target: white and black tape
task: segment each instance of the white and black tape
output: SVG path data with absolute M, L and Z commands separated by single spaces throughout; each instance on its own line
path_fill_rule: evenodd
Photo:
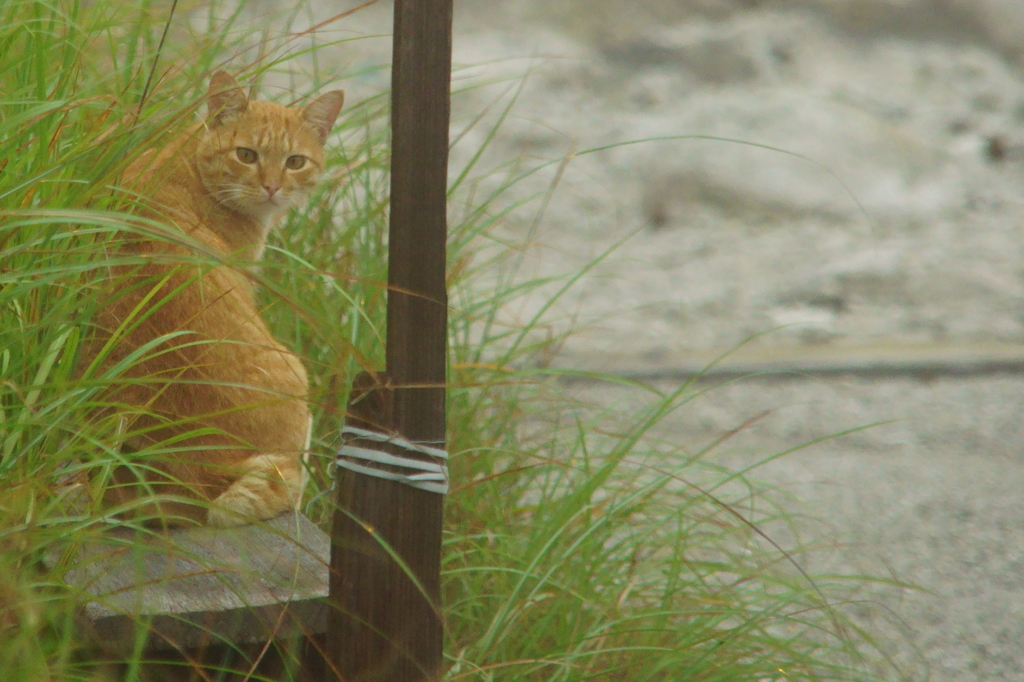
M 445 450 L 420 443 L 415 443 L 399 436 L 392 436 L 354 427 L 345 426 L 342 431 L 342 438 L 346 441 L 339 449 L 336 461 L 336 465 L 357 473 L 395 481 L 423 490 L 444 495 L 449 492 L 449 482 L 447 465 L 435 462 L 409 458 L 349 444 L 353 439 L 387 444 L 404 451 L 417 453 L 446 461 L 449 457 Z M 380 464 L 399 469 L 404 469 L 415 473 L 400 472 L 361 465 L 358 461 Z

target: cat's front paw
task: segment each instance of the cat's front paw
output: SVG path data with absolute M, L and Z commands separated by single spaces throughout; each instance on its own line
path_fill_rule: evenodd
M 207 514 L 207 525 L 219 527 L 234 527 L 260 520 L 268 519 L 295 507 L 295 501 L 301 497 L 303 483 L 300 465 L 297 458 L 278 455 L 258 455 L 247 460 L 241 468 L 246 472 L 223 493 L 213 500 Z

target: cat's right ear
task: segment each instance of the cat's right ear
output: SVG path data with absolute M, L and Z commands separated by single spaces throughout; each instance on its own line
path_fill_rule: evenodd
M 242 114 L 248 106 L 248 98 L 235 79 L 224 71 L 217 71 L 212 75 L 207 95 L 207 126 L 212 129 Z

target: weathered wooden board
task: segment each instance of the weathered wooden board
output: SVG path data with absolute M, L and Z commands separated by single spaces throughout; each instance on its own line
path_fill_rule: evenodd
M 103 646 L 118 649 L 133 649 L 140 623 L 149 623 L 148 649 L 195 649 L 222 642 L 239 643 L 263 641 L 291 634 L 322 634 L 326 628 L 330 538 L 300 513 L 287 513 L 267 522 L 230 529 L 199 528 L 147 533 L 119 530 L 78 548 L 64 580 L 84 592 L 88 600 L 83 613 Z

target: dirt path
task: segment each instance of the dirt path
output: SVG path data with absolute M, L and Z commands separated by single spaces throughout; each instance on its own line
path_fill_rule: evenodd
M 816 537 L 836 546 L 804 558 L 811 570 L 857 573 L 912 581 L 926 592 L 881 585 L 870 586 L 861 596 L 866 602 L 851 614 L 881 641 L 913 681 L 1024 680 L 1024 519 L 1018 497 L 1024 483 L 1024 457 L 1019 448 L 1024 432 L 1019 415 L 1024 395 L 1024 381 L 1016 377 L 922 381 L 911 379 L 815 378 L 749 381 L 716 388 L 677 412 L 661 428 L 661 434 L 694 451 L 747 419 L 772 411 L 710 454 L 706 459 L 735 468 L 753 467 L 773 454 L 860 425 L 892 421 L 812 446 L 753 469 L 751 476 L 786 492 L 789 512 L 821 519 L 822 525 L 806 520 L 804 541 Z M 575 389 L 580 398 L 595 405 L 636 404 L 642 397 L 620 388 L 593 386 Z M 659 383 L 657 387 L 670 391 L 676 384 Z

